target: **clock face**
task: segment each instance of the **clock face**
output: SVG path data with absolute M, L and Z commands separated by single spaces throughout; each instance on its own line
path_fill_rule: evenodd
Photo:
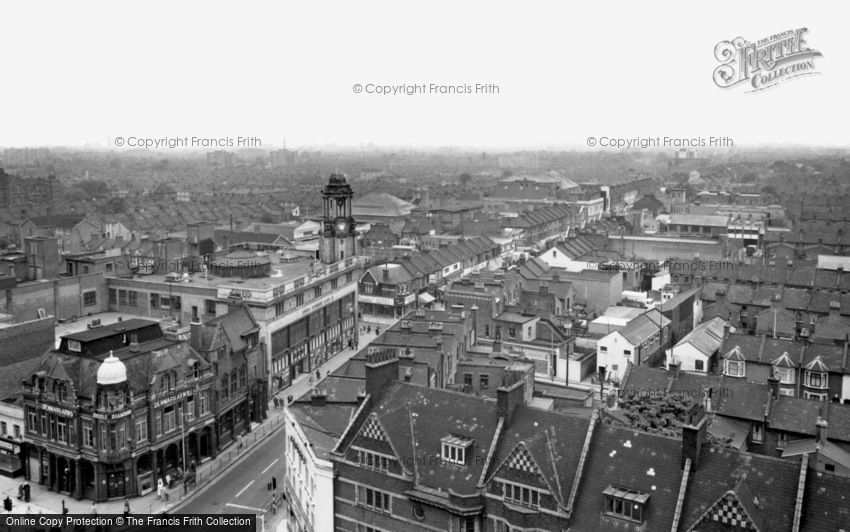
M 342 222 L 338 222 L 336 227 L 337 229 L 337 231 L 342 232 L 346 231 L 347 225 L 346 223 L 341 221 Z

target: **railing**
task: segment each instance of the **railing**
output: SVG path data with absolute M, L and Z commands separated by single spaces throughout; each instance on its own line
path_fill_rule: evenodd
M 279 415 L 270 414 L 270 418 L 250 432 L 242 435 L 241 446 L 236 441 L 214 458 L 207 461 L 198 466 L 195 475 L 195 482 L 191 485 L 182 481 L 174 483 L 172 487 L 163 491 L 163 497 L 158 499 L 146 506 L 141 506 L 137 509 L 138 504 L 133 505 L 133 511 L 138 513 L 157 514 L 166 511 L 170 512 L 176 507 L 181 505 L 221 474 L 231 465 L 242 456 L 249 452 L 252 446 L 282 426 L 284 421 L 284 417 L 281 410 Z M 269 494 L 268 502 L 263 506 L 263 516 L 267 530 L 274 514 L 271 505 L 272 496 Z M 278 504 L 277 515 L 282 518 L 283 514 L 279 499 Z M 262 529 L 258 521 L 258 531 Z

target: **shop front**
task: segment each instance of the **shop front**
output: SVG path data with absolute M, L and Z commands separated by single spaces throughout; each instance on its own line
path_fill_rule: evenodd
M 19 441 L 11 440 L 4 438 L 0 438 L 0 475 L 15 478 L 23 473 L 23 466 L 21 450 L 21 445 Z

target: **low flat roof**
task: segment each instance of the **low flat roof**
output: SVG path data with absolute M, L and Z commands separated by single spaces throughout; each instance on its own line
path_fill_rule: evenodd
M 55 344 L 58 349 L 62 337 L 73 337 L 80 333 L 91 331 L 88 326 L 93 320 L 101 319 L 101 327 L 113 325 L 119 322 L 119 318 L 123 319 L 120 323 L 126 324 L 135 321 L 143 321 L 160 323 L 165 320 L 159 320 L 155 318 L 132 315 L 126 313 L 114 312 L 106 312 L 80 317 L 75 321 L 65 321 L 61 323 L 56 322 L 55 329 Z
M 92 321 L 87 316 L 83 323 L 86 324 L 86 329 L 73 333 L 64 335 L 64 338 L 86 342 L 110 336 L 117 332 L 121 332 L 138 329 L 160 323 L 154 320 L 136 318 L 114 322 L 106 325 L 103 324 L 89 329 L 87 324 Z
M 155 284 L 173 285 L 177 287 L 184 285 L 192 286 L 198 288 L 217 288 L 221 285 L 230 286 L 238 283 L 241 287 L 261 290 L 281 286 L 294 279 L 307 274 L 311 271 L 312 261 L 300 261 L 272 263 L 270 267 L 271 274 L 267 277 L 245 278 L 234 276 L 225 277 L 219 275 L 209 274 L 205 276 L 204 272 L 197 272 L 189 274 L 189 282 L 183 281 L 174 282 L 166 280 L 169 272 L 163 271 L 149 275 L 141 274 L 135 275 L 131 278 L 127 277 L 121 277 L 110 279 L 110 283 L 124 281 L 134 281 L 147 282 Z
M 528 316 L 516 313 L 510 312 L 504 312 L 500 314 L 494 319 L 501 321 L 504 321 L 516 323 L 524 323 L 540 317 L 537 315 L 532 315 Z

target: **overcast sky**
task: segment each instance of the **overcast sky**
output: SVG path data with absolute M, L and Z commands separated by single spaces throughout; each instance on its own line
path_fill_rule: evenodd
M 625 2 L 454 2 L 230 2 L 15 2 L 3 6 L 0 146 L 101 144 L 117 137 L 259 137 L 266 146 L 284 142 L 293 147 L 330 144 L 526 147 L 584 146 L 587 137 L 726 136 L 738 143 L 790 143 L 846 145 L 850 88 L 850 43 L 846 29 L 849 10 L 844 3 L 780 2 Z M 740 36 L 752 41 L 805 26 L 807 44 L 824 54 L 814 62 L 820 74 L 796 79 L 766 91 L 747 94 L 745 86 L 720 90 L 712 80 L 715 44 Z M 496 83 L 500 94 L 384 96 L 353 92 L 355 84 L 367 85 Z

